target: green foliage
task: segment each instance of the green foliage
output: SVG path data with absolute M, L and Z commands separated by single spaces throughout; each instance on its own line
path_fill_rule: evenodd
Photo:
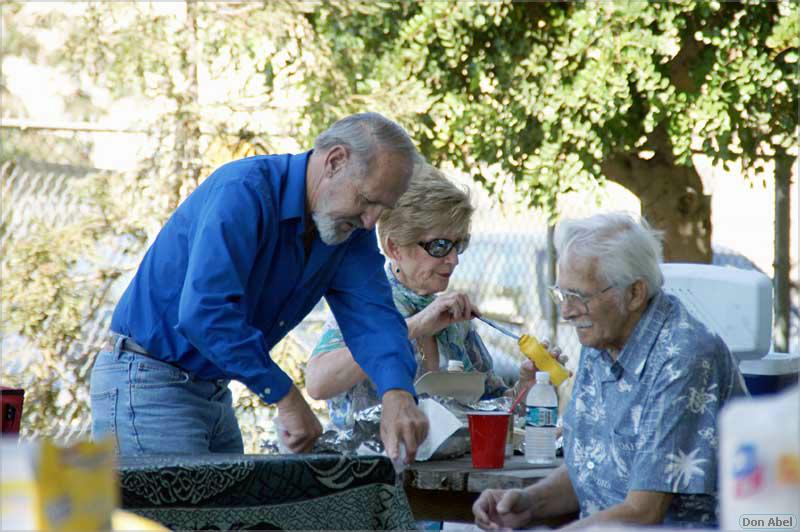
M 797 2 L 684 2 L 456 2 L 392 3 L 352 12 L 340 5 L 326 6 L 311 19 L 318 36 L 315 44 L 333 64 L 307 82 L 312 97 L 308 112 L 321 127 L 333 117 L 369 106 L 389 112 L 406 123 L 431 159 L 456 163 L 493 189 L 498 178 L 490 169 L 497 165 L 510 174 L 532 204 L 543 206 L 558 194 L 604 178 L 600 165 L 613 155 L 655 150 L 679 165 L 691 165 L 694 136 L 703 140 L 700 150 L 717 161 L 741 160 L 746 168 L 778 146 L 788 146 L 797 131 L 797 30 L 799 15 Z M 659 126 L 669 133 L 667 150 L 652 139 Z M 348 54 L 336 53 L 346 47 Z
M 136 263 L 146 244 L 177 205 L 217 165 L 231 158 L 273 150 L 276 135 L 291 136 L 306 145 L 332 121 L 352 112 L 374 109 L 402 121 L 431 161 L 455 163 L 497 193 L 510 177 L 530 204 L 552 209 L 559 194 L 601 182 L 608 162 L 619 159 L 628 164 L 648 160 L 674 169 L 686 168 L 697 150 L 717 161 L 740 161 L 748 169 L 776 149 L 790 147 L 797 134 L 800 9 L 795 1 L 737 3 L 681 0 L 671 2 L 607 1 L 577 2 L 335 2 L 312 4 L 287 0 L 270 2 L 108 3 L 69 4 L 46 11 L 34 3 L 8 2 L 3 5 L 4 55 L 48 64 L 76 80 L 76 90 L 65 99 L 68 118 L 87 120 L 131 101 L 146 102 L 138 125 L 151 131 L 155 150 L 131 175 L 93 174 L 70 183 L 68 194 L 82 206 L 55 228 L 35 216 L 25 234 L 11 235 L 4 226 L 0 234 L 9 238 L 3 256 L 4 335 L 22 335 L 37 352 L 21 378 L 29 389 L 25 423 L 29 434 L 53 434 L 61 421 L 79 424 L 86 420 L 86 377 L 95 346 L 84 346 L 85 326 L 110 308 L 109 288 Z M 44 141 L 41 134 L 3 132 L 3 160 L 22 155 L 84 165 L 92 145 L 78 137 Z M 296 379 L 302 379 L 300 350 L 284 346 L 275 352 Z M 50 56 L 36 37 L 44 32 L 67 36 Z M 244 417 L 258 411 L 258 401 L 244 393 L 237 406 Z M 665 186 L 685 190 L 686 182 L 667 174 Z M 632 177 L 646 190 L 651 176 L 645 172 Z M 4 105 L 20 105 L 2 84 Z M 298 104 L 285 96 L 299 89 L 307 101 Z M 255 418 L 247 423 L 260 435 L 263 428 Z M 116 250 L 125 261 L 115 263 L 107 250 Z M 219 96 L 220 79 L 232 82 Z M 111 95 L 97 99 L 86 88 Z
M 87 337 L 84 327 L 108 307 L 106 299 L 114 281 L 133 265 L 115 262 L 112 258 L 115 254 L 141 250 L 145 235 L 128 227 L 119 216 L 126 204 L 139 195 L 125 181 L 108 174 L 93 174 L 81 177 L 59 175 L 59 168 L 49 168 L 54 184 L 64 183 L 63 195 L 57 200 L 68 204 L 76 201 L 81 208 L 58 207 L 42 196 L 40 204 L 4 205 L 8 218 L 24 217 L 29 221 L 22 234 L 10 234 L 6 243 L 7 253 L 3 258 L 4 280 L 0 297 L 4 318 L 2 335 L 25 338 L 24 351 L 14 350 L 4 352 L 4 365 L 12 365 L 15 360 L 25 368 L 21 373 L 4 373 L 4 380 L 27 389 L 22 429 L 23 436 L 66 438 L 87 429 L 88 371 L 93 360 L 94 346 L 84 345 Z M 27 175 L 37 176 L 49 169 L 33 167 Z M 3 186 L 5 190 L 11 172 L 5 172 Z
M 175 208 L 214 167 L 233 158 L 261 153 L 271 148 L 271 138 L 264 133 L 271 129 L 254 110 L 271 107 L 271 90 L 290 82 L 291 57 L 279 48 L 296 44 L 302 35 L 303 13 L 291 2 L 262 5 L 254 3 L 124 4 L 101 2 L 63 8 L 80 10 L 71 16 L 22 4 L 3 10 L 4 26 L 32 38 L 12 40 L 5 53 L 49 65 L 79 81 L 80 88 L 65 102 L 69 117 L 88 120 L 82 98 L 84 88 L 108 91 L 107 109 L 93 104 L 94 117 L 128 101 L 150 102 L 137 125 L 150 129 L 157 150 L 132 174 L 97 173 L 75 178 L 63 178 L 58 169 L 34 168 L 26 176 L 51 188 L 67 183 L 53 202 L 37 210 L 20 205 L 16 214 L 28 221 L 23 231 L 10 235 L 5 220 L 15 219 L 14 205 L 4 205 L 4 227 L 0 234 L 8 237 L 2 262 L 4 273 L 2 296 L 4 339 L 20 339 L 25 352 L 4 353 L 4 363 L 23 365 L 23 371 L 3 372 L 4 383 L 26 387 L 23 436 L 68 438 L 88 429 L 88 376 L 94 357 L 108 330 L 90 331 L 91 326 L 104 323 L 119 294 L 118 278 L 124 285 L 152 237 Z M 57 151 L 55 135 L 4 132 L 4 160 L 26 155 L 35 159 L 86 164 L 89 146 L 67 138 Z M 242 428 L 249 437 L 248 448 L 254 451 L 265 429 L 257 412 L 265 410 L 256 397 L 246 391 L 238 398 L 237 409 L 249 425 Z M 200 77 L 232 77 L 241 81 L 231 94 L 220 100 L 200 100 Z M 302 382 L 301 362 L 307 357 L 295 346 L 280 344 L 275 354 L 298 382 Z M 47 56 L 34 40 L 45 31 L 66 37 L 56 53 Z M 60 212 L 54 229 L 53 211 Z
M 8 1 L 3 3 L 2 12 L 2 36 L 3 46 L 5 50 L 14 50 L 17 55 L 31 59 L 35 59 L 40 52 L 38 44 L 35 40 L 27 39 L 25 35 L 14 21 L 22 8 L 24 2 Z M 2 91 L 7 94 L 4 86 Z
M 74 135 L 56 137 L 50 133 L 38 131 L 23 131 L 15 129 L 5 128 L 0 131 L 0 164 L 14 160 L 27 159 L 40 161 L 45 160 L 58 161 L 62 164 L 69 164 L 79 166 L 85 166 L 88 162 L 91 142 Z

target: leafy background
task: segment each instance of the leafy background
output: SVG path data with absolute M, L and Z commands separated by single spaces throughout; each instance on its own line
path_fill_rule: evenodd
M 563 213 L 565 196 L 613 182 L 628 188 L 641 202 L 642 213 L 667 233 L 666 253 L 669 259 L 708 262 L 711 258 L 711 200 L 696 166 L 696 155 L 740 167 L 743 180 L 790 168 L 797 155 L 800 14 L 797 2 L 715 2 L 682 0 L 670 2 L 344 2 L 306 3 L 287 1 L 214 3 L 2 3 L 2 93 L 4 117 L 36 114 L 12 87 L 26 64 L 50 67 L 59 97 L 58 116 L 72 123 L 127 122 L 127 137 L 145 146 L 136 166 L 123 172 L 93 170 L 98 155 L 113 158 L 117 151 L 99 147 L 98 133 L 79 128 L 2 128 L 2 286 L 3 384 L 27 388 L 23 437 L 75 438 L 85 434 L 88 420 L 88 375 L 96 348 L 102 343 L 113 304 L 147 246 L 174 208 L 219 164 L 238 157 L 308 146 L 315 135 L 339 116 L 369 108 L 394 117 L 410 131 L 426 156 L 436 163 L 466 172 L 498 200 L 538 209 L 551 221 Z M 236 405 L 251 451 L 269 431 L 270 410 L 240 387 Z M 305 351 L 289 338 L 272 355 L 302 386 Z

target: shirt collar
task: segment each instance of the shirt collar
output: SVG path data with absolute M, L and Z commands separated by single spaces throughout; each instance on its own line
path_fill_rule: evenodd
M 640 379 L 654 344 L 668 316 L 671 305 L 670 299 L 660 291 L 649 303 L 647 308 L 635 326 L 632 333 L 626 342 L 616 361 L 612 359 L 607 351 L 590 348 L 586 348 L 582 356 L 587 355 L 594 359 L 600 359 L 606 363 L 609 376 L 611 380 L 618 380 L 625 373 L 635 376 Z
M 308 160 L 313 150 L 300 154 L 294 154 L 290 155 L 286 181 L 283 193 L 280 200 L 280 213 L 279 220 L 283 221 L 295 218 L 300 218 L 300 230 L 304 229 L 306 202 L 306 173 Z
M 670 299 L 662 292 L 658 292 L 651 300 L 647 308 L 635 326 L 633 331 L 619 355 L 617 361 L 623 368 L 626 373 L 632 373 L 640 380 L 648 358 L 668 316 L 671 305 Z

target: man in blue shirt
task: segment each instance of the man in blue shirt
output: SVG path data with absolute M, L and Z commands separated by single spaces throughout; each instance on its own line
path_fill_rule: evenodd
M 662 523 L 677 527 L 715 527 L 717 494 L 717 414 L 729 397 L 746 393 L 739 370 L 724 342 L 688 312 L 678 299 L 662 292 L 661 249 L 659 234 L 626 214 L 612 213 L 560 223 L 555 236 L 558 253 L 558 285 L 551 290 L 564 318 L 575 326 L 582 349 L 570 403 L 564 417 L 564 463 L 544 480 L 524 490 L 486 490 L 473 506 L 477 524 L 486 530 L 501 527 L 521 528 L 536 520 L 579 512 L 581 519 L 569 527 L 576 528 L 606 521 L 650 525 Z
M 92 371 L 91 392 L 94 437 L 114 434 L 120 454 L 243 452 L 242 437 L 234 415 L 228 383 L 232 378 L 243 383 L 267 403 L 277 403 L 282 442 L 293 452 L 309 451 L 322 427 L 290 377 L 270 359 L 269 351 L 325 296 L 359 364 L 378 386 L 383 406 L 381 432 L 388 454 L 396 459 L 405 447 L 409 462 L 427 433 L 427 420 L 416 405 L 413 387 L 415 364 L 404 321 L 394 306 L 373 227 L 384 208 L 392 207 L 407 187 L 419 155 L 403 128 L 376 113 L 364 113 L 341 119 L 316 139 L 312 151 L 296 155 L 260 156 L 232 162 L 216 170 L 177 209 L 156 237 L 114 312 L 109 345 L 98 356 Z

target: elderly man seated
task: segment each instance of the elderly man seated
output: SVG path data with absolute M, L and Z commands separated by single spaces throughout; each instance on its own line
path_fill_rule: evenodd
M 612 213 L 559 223 L 555 236 L 558 255 L 558 285 L 551 290 L 565 320 L 575 326 L 582 348 L 571 400 L 564 417 L 565 463 L 544 480 L 523 490 L 485 490 L 473 506 L 477 526 L 487 529 L 506 527 L 521 528 L 536 520 L 580 511 L 580 519 L 569 528 L 604 522 L 703 527 L 716 527 L 717 417 L 721 407 L 732 396 L 746 393 L 742 378 L 725 343 L 687 311 L 678 299 L 662 292 L 660 234 L 626 214 Z

